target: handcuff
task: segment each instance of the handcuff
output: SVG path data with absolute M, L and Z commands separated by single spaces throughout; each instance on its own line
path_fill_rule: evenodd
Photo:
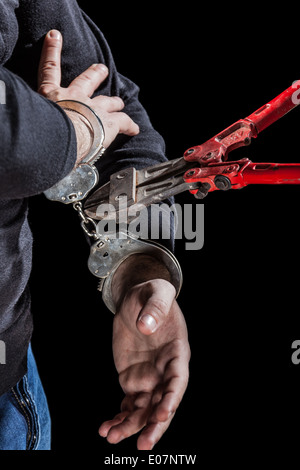
M 94 163 L 102 156 L 106 149 L 103 145 L 105 134 L 103 125 L 99 117 L 92 108 L 81 102 L 73 100 L 63 100 L 56 103 L 67 112 L 77 113 L 84 119 L 92 132 L 93 138 L 91 148 L 81 161 L 68 175 L 44 192 L 47 199 L 65 204 L 72 204 L 79 216 L 82 228 L 87 236 L 93 240 L 87 265 L 90 272 L 100 280 L 98 289 L 102 294 L 103 301 L 109 310 L 115 314 L 116 308 L 112 293 L 112 280 L 117 269 L 131 254 L 146 254 L 155 258 L 166 266 L 170 275 L 170 281 L 175 287 L 177 298 L 181 289 L 183 277 L 179 262 L 170 250 L 156 242 L 139 238 L 122 227 L 118 234 L 111 232 L 101 233 L 94 219 L 85 213 L 82 202 L 98 183 L 99 175 Z

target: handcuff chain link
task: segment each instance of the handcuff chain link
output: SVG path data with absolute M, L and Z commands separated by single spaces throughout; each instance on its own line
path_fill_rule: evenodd
M 99 240 L 99 235 L 98 235 L 96 230 L 97 226 L 95 222 L 92 218 L 86 216 L 83 210 L 81 202 L 74 202 L 73 207 L 77 212 L 81 221 L 81 226 L 84 231 L 90 238 L 94 238 L 95 240 Z M 88 227 L 89 225 L 91 226 L 92 224 L 93 228 L 91 231 Z

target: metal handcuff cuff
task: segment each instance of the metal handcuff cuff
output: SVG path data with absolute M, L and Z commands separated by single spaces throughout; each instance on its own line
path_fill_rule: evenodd
M 174 285 L 178 297 L 182 284 L 182 272 L 176 257 L 165 247 L 151 240 L 142 240 L 136 236 L 122 229 L 116 238 L 116 233 L 100 233 L 97 229 L 97 225 L 94 219 L 86 215 L 81 203 L 96 185 L 99 179 L 99 175 L 94 163 L 102 156 L 105 151 L 103 144 L 105 137 L 103 125 L 100 119 L 92 108 L 85 104 L 74 100 L 63 100 L 56 103 L 66 111 L 77 113 L 84 119 L 92 132 L 93 140 L 91 147 L 88 153 L 81 161 L 66 177 L 44 192 L 45 196 L 50 200 L 68 204 L 73 204 L 73 208 L 77 211 L 81 221 L 81 225 L 87 236 L 94 240 L 91 246 L 88 262 L 88 268 L 93 275 L 100 279 L 99 289 L 102 293 L 103 301 L 112 313 L 117 313 L 112 294 L 112 279 L 118 267 L 132 254 L 142 254 L 151 256 L 162 262 L 168 270 L 170 275 L 170 282 Z

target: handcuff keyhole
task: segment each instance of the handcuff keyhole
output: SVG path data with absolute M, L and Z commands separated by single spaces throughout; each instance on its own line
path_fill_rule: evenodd
M 107 253 L 106 251 L 103 255 L 104 258 L 108 257 L 109 255 L 108 251 Z

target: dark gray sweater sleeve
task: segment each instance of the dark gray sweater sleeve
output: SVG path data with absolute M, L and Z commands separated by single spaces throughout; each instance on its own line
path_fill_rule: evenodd
M 12 60 L 7 64 L 9 68 L 28 83 L 33 90 L 37 89 L 36 79 L 42 44 L 46 33 L 53 28 L 60 30 L 63 36 L 62 65 L 62 79 L 61 86 L 66 87 L 81 73 L 94 63 L 105 63 L 109 70 L 109 76 L 101 86 L 96 90 L 95 95 L 120 96 L 125 103 L 125 111 L 140 127 L 140 135 L 132 137 L 119 136 L 110 147 L 98 164 L 100 176 L 100 185 L 107 181 L 112 173 L 122 167 L 128 166 L 143 167 L 166 160 L 164 140 L 154 129 L 147 113 L 139 99 L 139 87 L 129 79 L 120 74 L 117 69 L 112 53 L 100 29 L 79 7 L 75 0 L 41 0 L 34 2 L 27 0 L 21 0 L 20 5 L 16 12 L 19 28 L 19 34 Z M 101 27 L 101 18 L 98 19 Z
M 76 158 L 76 137 L 72 123 L 63 111 L 55 104 L 37 94 L 21 79 L 0 65 L 1 94 L 2 98 L 0 108 L 0 199 L 18 199 L 41 193 L 65 176 L 74 166 Z

